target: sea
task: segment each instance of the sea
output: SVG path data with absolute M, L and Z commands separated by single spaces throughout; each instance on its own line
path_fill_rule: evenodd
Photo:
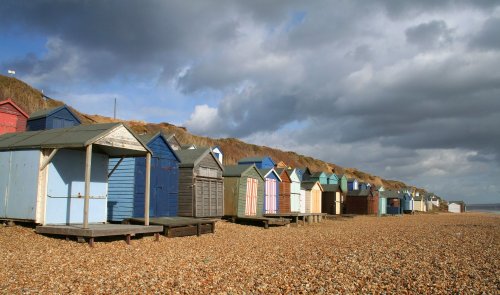
M 500 203 L 495 203 L 497 204 L 467 204 L 466 209 L 469 212 L 484 212 L 491 213 L 500 214 Z

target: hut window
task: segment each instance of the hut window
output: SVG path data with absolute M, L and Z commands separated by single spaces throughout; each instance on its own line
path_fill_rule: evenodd
M 218 170 L 216 169 L 205 167 L 200 167 L 200 176 L 205 177 L 209 177 L 214 178 L 218 177 Z

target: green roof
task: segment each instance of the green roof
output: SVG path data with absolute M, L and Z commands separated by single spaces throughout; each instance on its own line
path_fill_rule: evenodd
M 224 167 L 223 177 L 240 177 L 244 174 L 249 170 L 251 169 L 255 169 L 257 173 L 261 176 L 262 180 L 264 177 L 256 167 L 253 163 L 252 165 L 229 165 Z
M 362 190 L 358 190 L 350 191 L 347 192 L 347 196 L 354 197 L 365 197 L 370 195 L 370 190 L 366 189 Z
M 301 183 L 301 189 L 307 190 L 311 190 L 316 184 L 317 182 L 322 190 L 322 185 L 317 181 L 304 181 L 302 182 Z
M 207 155 L 210 154 L 213 158 L 213 154 L 212 154 L 210 149 L 208 148 L 205 148 L 201 149 L 192 149 L 175 151 L 176 155 L 177 155 L 181 162 L 179 166 L 180 167 L 193 167 Z M 220 164 L 218 160 L 214 158 L 214 159 L 222 170 L 223 168 Z
M 122 127 L 126 128 L 131 134 L 142 146 L 147 151 L 151 152 L 144 143 L 129 129 L 124 125 L 120 123 L 108 123 L 104 124 L 84 125 L 79 125 L 67 128 L 62 128 L 46 130 L 4 134 L 0 136 L 0 150 L 14 150 L 29 149 L 52 148 L 83 148 L 93 143 L 112 132 L 115 128 Z M 126 148 L 106 146 L 101 146 L 102 151 L 112 156 L 119 156 L 120 154 L 124 156 L 144 156 L 146 152 Z

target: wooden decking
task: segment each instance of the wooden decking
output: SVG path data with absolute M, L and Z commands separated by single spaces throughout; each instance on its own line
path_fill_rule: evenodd
M 274 218 L 251 216 L 239 217 L 241 216 L 232 216 L 228 218 L 233 222 L 252 223 L 258 223 L 263 225 L 265 229 L 268 229 L 270 225 L 282 226 L 286 226 L 290 224 L 290 220 L 286 218 Z
M 130 244 L 131 238 L 137 234 L 142 234 L 151 233 L 155 234 L 156 239 L 158 240 L 159 234 L 164 229 L 160 226 L 129 225 L 123 224 L 89 224 L 88 228 L 83 228 L 83 224 L 75 224 L 71 225 L 52 225 L 36 226 L 36 233 L 71 237 L 77 237 L 79 240 L 88 239 L 89 246 L 94 247 L 94 238 L 98 237 L 121 236 L 125 236 L 127 244 Z
M 325 213 L 307 213 L 291 212 L 289 213 L 265 214 L 264 213 L 264 217 L 271 218 L 286 218 L 291 220 L 294 224 L 298 225 L 301 220 L 303 225 L 307 222 L 307 223 L 320 222 L 325 218 L 327 214 Z
M 163 234 L 168 237 L 178 237 L 195 235 L 199 236 L 203 234 L 210 233 L 215 233 L 215 227 L 216 219 L 199 218 L 179 217 L 160 217 L 156 218 L 150 218 L 150 224 L 161 226 Z M 143 224 L 145 219 L 141 218 L 132 218 L 125 221 L 134 224 Z

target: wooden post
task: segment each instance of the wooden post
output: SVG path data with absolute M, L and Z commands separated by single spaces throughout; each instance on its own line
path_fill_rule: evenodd
M 149 224 L 149 220 L 150 200 L 150 184 L 151 164 L 151 153 L 147 153 L 146 160 L 146 168 L 145 197 L 145 206 L 144 219 L 144 223 L 147 227 Z
M 85 188 L 84 205 L 83 224 L 83 228 L 88 228 L 88 214 L 89 208 L 90 186 L 91 173 L 92 151 L 92 144 L 91 144 L 86 147 L 86 153 L 85 174 Z

